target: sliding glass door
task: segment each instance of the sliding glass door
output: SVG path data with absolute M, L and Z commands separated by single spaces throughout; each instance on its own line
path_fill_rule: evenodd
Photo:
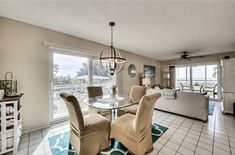
M 76 96 L 83 110 L 87 109 L 87 106 L 82 102 L 87 96 L 87 86 L 92 85 L 98 86 L 102 86 L 103 90 L 103 94 L 109 94 L 111 91 L 111 87 L 116 84 L 116 77 L 112 76 L 107 73 L 101 68 L 100 63 L 98 58 L 93 56 L 87 56 L 69 52 L 59 50 L 55 49 L 52 49 L 52 56 L 53 66 L 51 70 L 52 74 L 51 83 L 52 81 L 51 92 L 51 108 L 50 112 L 52 113 L 51 120 L 52 121 L 68 117 L 68 114 L 66 106 L 63 100 L 61 99 L 60 94 L 62 92 L 67 92 L 72 94 Z
M 54 61 L 53 68 L 53 118 L 54 120 L 60 118 L 67 116 L 68 116 L 68 114 L 66 106 L 63 100 L 61 99 L 60 94 L 62 92 L 66 92 L 74 94 L 77 98 L 82 99 L 86 96 L 87 92 L 86 88 L 89 84 L 89 80 L 88 76 L 89 70 L 88 64 L 89 66 L 89 59 L 86 57 L 71 55 L 63 54 L 54 52 L 53 55 L 53 63 Z M 87 105 L 81 104 L 81 108 L 85 108 L 86 106 Z
M 182 66 L 176 67 L 176 75 L 175 88 L 177 89 L 181 88 L 182 89 L 190 89 L 194 91 L 199 92 L 206 91 L 210 98 L 214 98 L 217 99 L 218 97 L 218 85 L 217 87 L 218 79 L 218 74 L 217 69 L 218 71 L 218 65 L 216 64 L 211 64 L 209 65 L 198 65 Z

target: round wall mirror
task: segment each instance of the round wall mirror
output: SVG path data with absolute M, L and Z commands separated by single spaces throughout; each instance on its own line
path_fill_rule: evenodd
M 134 64 L 130 64 L 128 68 L 128 73 L 131 78 L 134 78 L 136 75 L 136 68 Z

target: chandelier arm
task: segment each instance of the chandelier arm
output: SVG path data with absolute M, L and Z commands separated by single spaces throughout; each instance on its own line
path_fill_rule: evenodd
M 125 63 L 123 64 L 122 65 L 118 71 L 116 71 L 116 74 L 120 73 L 123 69 L 125 67 Z
M 103 64 L 102 61 L 102 56 L 104 51 L 103 49 L 100 55 L 100 60 L 101 64 L 100 62 L 102 68 L 104 69 L 106 73 L 110 73 Z
M 102 48 L 102 52 L 100 54 L 100 62 L 102 59 L 103 51 L 104 51 Z
M 113 48 L 114 54 L 114 59 L 116 59 L 116 52 L 115 48 Z
M 102 66 L 105 72 L 109 74 L 110 74 L 110 71 L 108 70 L 104 67 L 103 66 L 102 64 Z

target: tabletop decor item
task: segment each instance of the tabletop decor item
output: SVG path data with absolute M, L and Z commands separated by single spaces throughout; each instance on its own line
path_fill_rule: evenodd
M 143 72 L 138 72 L 138 75 L 139 85 L 142 86 L 142 81 L 144 77 L 143 74 Z
M 115 26 L 115 24 L 114 22 L 110 22 L 109 24 L 111 27 L 111 42 L 110 49 L 107 51 L 110 51 L 110 54 L 108 55 L 103 55 L 105 54 L 104 48 L 102 51 L 100 55 L 100 61 L 101 65 L 105 71 L 111 74 L 112 75 L 114 75 L 114 73 L 118 73 L 121 72 L 125 65 L 126 61 L 126 60 L 120 53 L 115 47 L 114 49 L 113 42 L 113 26 Z
M 114 85 L 112 87 L 112 94 L 114 98 L 117 94 L 117 87 L 118 86 Z
M 5 94 L 4 90 L 0 90 L 0 100 L 4 98 L 4 94 Z
M 146 86 L 148 89 L 149 87 L 149 86 L 151 83 L 149 78 L 144 78 L 142 84 Z
M 5 91 L 5 95 L 8 96 L 12 95 L 13 94 L 17 93 L 17 81 L 15 80 L 13 80 L 13 73 L 11 72 L 6 72 L 5 74 L 5 78 L 4 80 L 0 80 L 0 89 L 3 89 Z

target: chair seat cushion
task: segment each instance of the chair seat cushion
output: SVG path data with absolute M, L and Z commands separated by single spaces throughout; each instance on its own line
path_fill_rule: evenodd
M 101 131 L 108 132 L 109 132 L 110 126 L 110 121 L 106 118 L 103 116 L 99 114 L 94 114 L 96 113 L 92 114 L 89 117 L 85 118 L 84 122 L 84 126 L 82 134 L 84 135 L 91 134 L 93 132 Z
M 112 122 L 111 129 L 111 138 L 112 136 L 113 135 L 120 134 L 130 140 L 134 141 L 138 143 L 139 142 L 144 138 L 146 133 L 145 132 L 143 133 L 137 134 L 134 130 L 134 124 L 135 115 L 131 114 L 125 114 Z M 115 136 L 112 137 L 115 138 Z

